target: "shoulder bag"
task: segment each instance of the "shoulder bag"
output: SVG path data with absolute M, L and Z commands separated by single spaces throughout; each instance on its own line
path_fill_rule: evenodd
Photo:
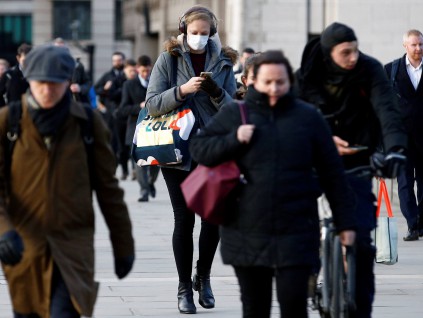
M 226 218 L 225 211 L 225 202 L 236 187 L 240 184 L 242 177 L 238 166 L 235 160 L 231 160 L 213 167 L 209 167 L 199 164 L 181 184 L 181 188 L 188 208 L 192 211 L 200 216 L 207 221 L 214 224 L 223 224 Z M 247 124 L 245 103 L 238 103 L 243 124 Z
M 393 214 L 385 181 L 380 178 L 380 187 L 379 189 L 376 215 L 377 219 L 377 227 L 372 233 L 376 248 L 376 254 L 375 259 L 376 263 L 381 263 L 387 265 L 393 265 L 398 262 L 398 251 L 397 246 L 398 240 L 397 221 Z M 384 197 L 388 216 L 380 216 L 381 205 L 382 201 L 382 196 Z
M 183 105 L 163 115 L 154 117 L 148 115 L 148 110 L 145 108 L 140 111 L 137 121 L 131 152 L 133 158 L 138 166 L 158 165 L 163 166 L 190 166 L 191 158 L 189 154 L 189 138 L 196 124 L 196 118 L 192 110 L 189 105 Z M 177 72 L 177 60 L 176 56 L 172 56 L 171 69 L 171 87 L 176 86 Z

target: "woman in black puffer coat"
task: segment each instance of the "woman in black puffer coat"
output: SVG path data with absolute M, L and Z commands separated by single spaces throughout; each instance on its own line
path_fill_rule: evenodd
M 239 108 L 236 104 L 226 105 L 191 142 L 192 157 L 201 164 L 212 166 L 234 158 L 248 181 L 241 187 L 237 207 L 225 225 L 221 227 L 221 250 L 224 263 L 233 265 L 240 285 L 244 317 L 270 317 L 273 277 L 276 277 L 277 294 L 282 317 L 307 317 L 307 283 L 313 267 L 319 260 L 319 222 L 316 198 L 324 191 L 331 205 L 336 225 L 344 245 L 352 244 L 355 236 L 354 202 L 347 184 L 342 165 L 326 122 L 314 107 L 296 99 L 289 93 L 293 77 L 292 70 L 288 61 L 280 51 L 268 51 L 259 56 L 254 66 L 254 84 L 248 88 L 245 100 L 249 124 L 242 126 Z

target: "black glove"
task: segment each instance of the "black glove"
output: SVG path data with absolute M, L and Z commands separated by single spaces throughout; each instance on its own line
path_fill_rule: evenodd
M 131 270 L 135 259 L 134 255 L 130 255 L 132 256 L 128 256 L 119 258 L 115 258 L 115 272 L 116 276 L 120 279 L 124 278 Z
M 397 177 L 400 171 L 405 168 L 406 160 L 406 156 L 401 152 L 390 152 L 385 156 L 384 160 L 385 162 L 385 174 L 387 178 L 393 178 Z
M 373 154 L 371 160 L 371 165 L 374 170 L 376 175 L 383 178 L 395 178 L 399 173 L 405 166 L 406 161 L 406 157 L 403 153 L 403 149 L 395 152 L 394 151 L 390 152 L 385 156 L 384 154 L 378 152 Z
M 21 236 L 14 230 L 6 232 L 3 236 L 0 237 L 0 260 L 3 264 L 10 265 L 15 265 L 21 261 L 24 248 L 23 242 Z
M 221 96 L 222 92 L 222 90 L 217 84 L 214 80 L 209 77 L 205 77 L 205 80 L 202 81 L 200 87 L 202 90 L 206 92 L 209 96 L 213 98 L 217 98 Z

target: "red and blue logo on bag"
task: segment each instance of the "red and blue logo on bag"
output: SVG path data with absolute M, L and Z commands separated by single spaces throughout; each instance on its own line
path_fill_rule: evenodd
M 143 109 L 139 115 L 133 140 L 133 144 L 132 155 L 138 166 L 157 165 L 177 165 L 186 163 L 189 158 L 189 138 L 194 127 L 195 121 L 195 117 L 191 109 L 187 106 L 183 106 L 161 116 L 154 117 L 147 115 L 147 109 Z

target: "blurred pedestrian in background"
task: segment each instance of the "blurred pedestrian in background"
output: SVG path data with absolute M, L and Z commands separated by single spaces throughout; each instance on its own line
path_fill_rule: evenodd
M 116 113 L 117 117 L 126 122 L 126 129 L 125 144 L 128 155 L 132 144 L 136 128 L 136 124 L 140 110 L 145 107 L 145 100 L 151 72 L 152 68 L 152 62 L 149 56 L 143 55 L 138 58 L 136 66 L 137 75 L 136 77 L 125 82 L 123 86 L 122 99 L 121 103 Z M 140 186 L 140 196 L 138 200 L 140 202 L 145 202 L 149 201 L 149 196 L 154 198 L 156 195 L 156 189 L 154 184 L 157 178 L 160 168 L 157 166 L 144 166 L 142 167 L 136 166 L 136 177 Z
M 4 73 L 0 80 L 0 96 L 3 96 L 4 103 L 7 104 L 14 101 L 20 101 L 22 96 L 26 91 L 29 85 L 24 76 L 22 72 L 24 66 L 24 62 L 27 54 L 31 51 L 32 47 L 26 43 L 22 43 L 18 48 L 16 57 L 18 64 L 14 66 Z

